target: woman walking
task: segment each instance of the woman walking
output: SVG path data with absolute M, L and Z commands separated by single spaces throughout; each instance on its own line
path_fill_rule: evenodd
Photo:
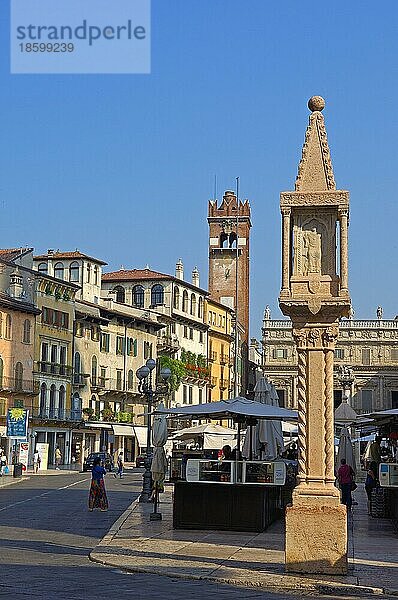
M 101 461 L 99 457 L 96 457 L 93 463 L 92 473 L 92 477 L 89 495 L 89 510 L 93 511 L 94 508 L 98 508 L 102 511 L 108 511 L 108 502 L 104 482 L 103 476 L 105 475 L 106 471 L 103 466 L 100 465 Z

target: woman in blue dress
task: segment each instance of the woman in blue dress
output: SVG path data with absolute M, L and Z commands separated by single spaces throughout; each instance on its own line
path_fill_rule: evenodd
M 101 461 L 98 456 L 93 463 L 92 473 L 92 477 L 89 495 L 89 510 L 93 512 L 93 509 L 98 508 L 102 511 L 108 511 L 108 502 L 104 482 L 104 475 L 107 473 L 103 466 L 100 465 Z

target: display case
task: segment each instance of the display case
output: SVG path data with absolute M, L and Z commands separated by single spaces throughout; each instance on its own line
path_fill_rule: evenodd
M 381 487 L 389 487 L 398 488 L 398 463 L 381 463 L 379 466 L 379 479 Z
M 186 482 L 192 482 L 215 483 L 230 484 L 236 482 L 235 473 L 235 461 L 217 460 L 205 460 L 189 459 L 187 463 L 186 472 Z
M 245 461 L 243 462 L 242 479 L 242 483 L 249 484 L 262 484 L 272 486 L 284 486 L 286 479 L 286 466 L 284 462 Z

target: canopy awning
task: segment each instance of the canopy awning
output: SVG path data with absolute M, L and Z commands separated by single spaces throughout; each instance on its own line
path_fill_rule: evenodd
M 85 427 L 93 429 L 106 429 L 111 430 L 112 428 L 111 424 L 98 422 L 85 422 L 84 425 Z
M 123 424 L 112 424 L 112 428 L 115 436 L 123 436 L 134 437 L 134 429 L 131 425 Z
M 238 397 L 233 399 L 217 402 L 186 406 L 169 409 L 159 410 L 153 411 L 156 413 L 166 413 L 170 415 L 178 415 L 181 417 L 185 416 L 189 418 L 195 417 L 199 418 L 209 416 L 215 418 L 240 416 L 253 417 L 259 419 L 282 420 L 297 420 L 297 411 L 290 410 L 270 405 L 262 404 L 258 402 L 241 397 Z
M 134 426 L 133 428 L 136 439 L 139 447 L 142 448 L 146 448 L 147 442 L 147 427 L 143 426 Z

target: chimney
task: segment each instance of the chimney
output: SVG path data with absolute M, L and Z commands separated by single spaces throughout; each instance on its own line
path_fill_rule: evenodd
M 199 272 L 196 266 L 195 266 L 192 272 L 192 284 L 197 287 L 199 287 Z
M 181 258 L 177 261 L 176 266 L 176 273 L 175 275 L 177 279 L 183 280 L 184 278 L 184 269 L 182 260 Z
M 21 298 L 23 293 L 23 279 L 21 275 L 20 274 L 18 267 L 17 267 L 15 271 L 10 275 L 10 296 L 14 298 Z

